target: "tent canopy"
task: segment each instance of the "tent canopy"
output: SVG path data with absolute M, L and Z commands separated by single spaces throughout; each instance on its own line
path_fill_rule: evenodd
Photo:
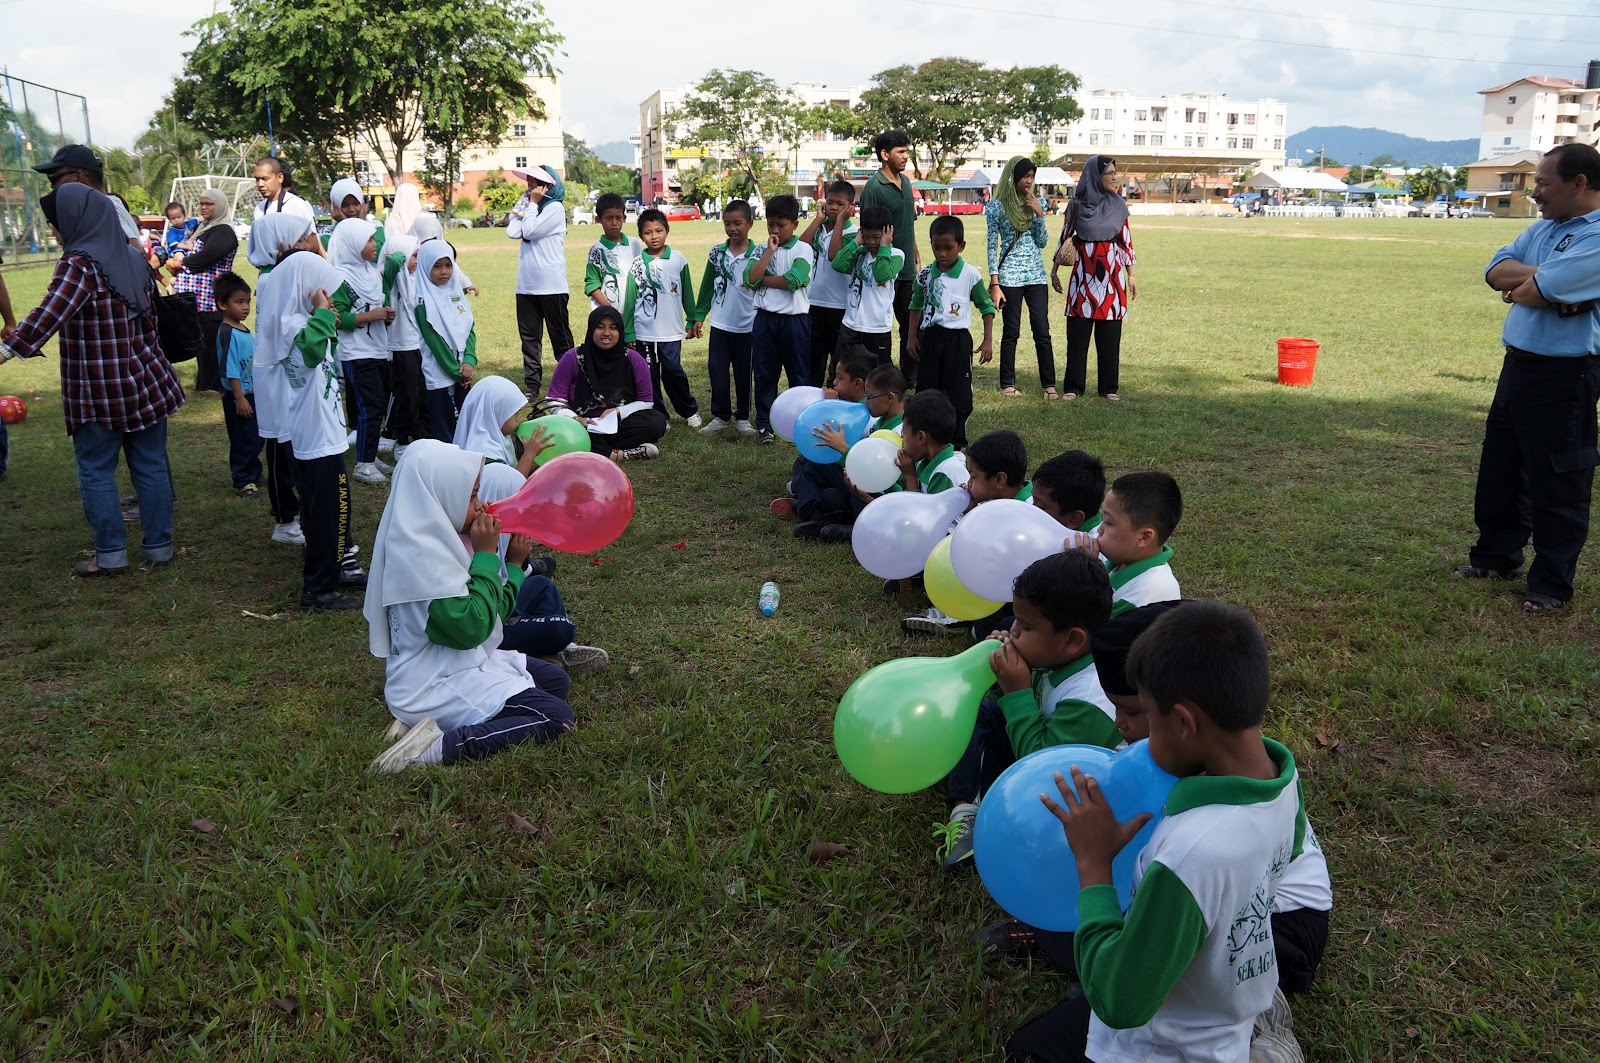
M 1247 188 L 1273 188 L 1286 190 L 1343 192 L 1347 190 L 1347 184 L 1327 174 L 1315 171 L 1276 170 L 1257 172 L 1244 183 Z
M 1066 171 L 1058 166 L 1045 166 L 1037 169 L 1035 179 L 1035 185 L 1070 185 L 1075 184 Z
M 957 190 L 980 190 L 992 188 L 994 182 L 982 169 L 978 169 L 970 176 L 961 180 L 953 182 L 950 187 Z
M 952 185 L 932 181 L 918 180 L 913 182 L 913 188 L 922 191 L 945 191 L 950 189 Z

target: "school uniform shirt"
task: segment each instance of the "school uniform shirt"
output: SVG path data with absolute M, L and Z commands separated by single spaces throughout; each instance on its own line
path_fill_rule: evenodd
M 419 302 L 415 308 L 414 315 L 425 350 L 421 358 L 425 388 L 431 390 L 452 386 L 460 380 L 460 367 L 463 363 L 477 366 L 475 327 L 469 334 L 462 350 L 456 350 L 434 325 L 428 321 L 426 307 Z M 465 295 L 457 295 L 455 299 L 465 300 Z
M 997 312 L 983 277 L 976 268 L 959 258 L 950 271 L 941 271 L 936 262 L 920 271 L 915 282 L 909 309 L 914 312 L 923 311 L 919 328 L 941 327 L 961 331 L 969 331 L 972 325 L 972 311 L 975 305 L 984 317 Z
M 1169 564 L 1172 554 L 1171 546 L 1165 546 L 1157 555 L 1133 563 L 1109 568 L 1114 600 L 1112 616 L 1117 616 L 1132 609 L 1150 604 L 1181 599 L 1181 590 Z
M 846 307 L 843 322 L 844 326 L 860 333 L 881 334 L 891 332 L 897 323 L 894 314 L 895 281 L 901 271 L 904 255 L 897 247 L 884 246 L 875 253 L 851 243 L 846 245 L 832 261 L 832 269 L 847 276 Z
M 266 342 L 254 342 L 253 361 L 254 406 L 258 433 L 262 438 L 286 442 L 290 440 L 286 420 L 288 396 L 288 386 L 283 364 L 283 355 Z M 264 321 L 259 311 L 274 280 L 272 266 L 262 267 L 256 290 L 257 328 L 263 327 Z
M 932 457 L 916 463 L 915 469 L 924 493 L 939 493 L 969 481 L 969 474 L 963 454 L 955 450 L 953 445 L 948 445 Z M 888 490 L 895 491 L 904 490 L 903 478 Z
M 874 417 L 869 421 L 864 436 L 870 437 L 875 431 L 886 430 L 900 432 L 904 418 L 903 414 L 896 414 L 881 418 Z
M 239 380 L 242 392 L 246 394 L 252 393 L 254 389 L 253 367 L 254 357 L 254 335 L 247 330 L 230 325 L 225 322 L 222 327 L 226 332 L 229 341 L 224 370 L 224 379 L 229 382 L 235 379 Z M 219 329 L 219 343 L 223 332 Z
M 381 300 L 375 302 L 355 292 L 349 284 L 343 284 L 331 299 L 335 305 L 337 323 L 340 330 L 338 352 L 340 362 L 375 359 L 386 360 L 390 357 L 389 327 L 381 320 L 358 324 L 355 315 L 383 307 Z
M 817 270 L 809 289 L 809 302 L 811 306 L 843 310 L 847 307 L 849 276 L 829 268 Z M 811 242 L 815 262 L 831 264 L 833 256 L 828 254 L 832 236 L 832 227 L 825 224 L 819 224 L 817 232 L 813 236 Z M 846 224 L 843 234 L 843 248 L 855 246 L 859 233 L 859 225 L 852 220 Z
M 1294 857 L 1279 883 L 1273 899 L 1274 913 L 1305 909 L 1329 911 L 1333 904 L 1330 874 L 1325 856 L 1311 824 L 1307 818 L 1302 848 Z
M 342 455 L 349 447 L 337 357 L 337 324 L 334 312 L 319 308 L 312 313 L 306 323 L 293 338 L 292 349 L 282 363 L 288 386 L 285 423 L 297 459 L 310 460 L 333 455 Z
M 726 242 L 711 248 L 701 283 L 697 308 L 699 319 L 724 332 L 736 334 L 747 334 L 752 331 L 756 307 L 756 292 L 743 282 L 748 270 L 764 251 L 760 244 L 750 241 L 743 252 L 736 254 L 730 251 Z
M 255 206 L 254 217 L 260 218 L 269 213 L 285 213 L 302 217 L 315 222 L 315 212 L 309 203 L 291 191 L 283 190 L 275 198 L 259 200 Z
M 1271 919 L 1273 893 L 1305 836 L 1295 766 L 1289 751 L 1271 739 L 1263 742 L 1279 774 L 1272 780 L 1200 775 L 1179 780 L 1166 799 L 1164 814 L 1136 862 L 1133 900 L 1125 917 L 1112 885 L 1089 886 L 1079 892 L 1080 924 L 1073 941 L 1076 963 L 1092 1012 L 1085 1055 L 1099 1063 L 1169 1060 L 1191 1063 L 1239 1063 L 1247 1058 L 1254 1020 L 1270 1006 L 1278 982 Z
M 584 291 L 590 298 L 591 310 L 601 305 L 593 296 L 598 291 L 605 295 L 610 304 L 620 309 L 624 299 L 625 279 L 632 263 L 644 250 L 642 242 L 636 238 L 624 235 L 619 241 L 613 242 L 603 236 L 589 249 L 585 270 Z
M 546 295 L 551 294 L 567 294 L 569 290 L 565 260 L 566 213 L 563 204 L 551 201 L 542 211 L 524 197 L 513 211 L 506 230 L 508 238 L 521 241 L 518 260 L 516 294 Z
M 526 668 L 526 659 L 521 653 L 499 650 L 503 620 L 513 608 L 524 578 L 521 568 L 504 569 L 496 553 L 475 552 L 468 566 L 468 592 L 461 597 L 399 603 L 386 607 L 389 649 L 386 659 L 385 699 L 394 718 L 413 726 L 430 716 L 444 730 L 479 723 L 496 716 L 508 699 L 536 685 Z
M 798 315 L 807 313 L 809 308 L 809 287 L 815 262 L 811 247 L 793 236 L 775 249 L 766 267 L 764 276 L 783 276 L 786 282 L 783 287 L 756 286 L 761 278 L 753 274 L 755 266 L 765 251 L 765 245 L 746 270 L 746 283 L 756 291 L 755 304 L 757 309 L 784 315 Z
M 1080 744 L 1116 748 L 1124 742 L 1114 722 L 1115 709 L 1103 691 L 1092 655 L 1086 655 L 1054 671 L 1034 669 L 1031 688 L 1004 694 L 997 703 L 1006 719 L 1006 730 L 1014 755 L 1019 758 L 1053 745 Z
M 680 341 L 686 337 L 685 325 L 699 320 L 694 298 L 691 268 L 686 256 L 664 245 L 656 257 L 645 251 L 632 261 L 626 279 L 622 314 L 625 324 L 625 341 L 664 342 Z

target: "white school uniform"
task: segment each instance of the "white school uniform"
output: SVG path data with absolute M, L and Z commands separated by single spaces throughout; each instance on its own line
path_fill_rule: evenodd
M 257 337 L 253 357 L 254 406 L 259 434 L 265 439 L 286 441 L 290 439 L 287 421 L 288 387 L 283 364 L 287 355 L 288 341 L 279 339 L 277 315 L 263 312 L 263 306 L 272 305 L 273 270 L 279 254 L 313 231 L 311 222 L 298 214 L 275 212 L 257 219 L 252 227 L 248 248 L 248 259 L 261 273 L 255 296 Z
M 916 281 L 923 294 L 921 328 L 942 327 L 960 331 L 969 331 L 973 322 L 973 293 L 975 288 L 982 290 L 984 285 L 983 275 L 970 264 L 961 259 L 960 268 L 948 274 L 940 273 L 936 264 L 923 268 Z
M 757 309 L 784 315 L 798 315 L 807 313 L 809 306 L 809 285 L 814 278 L 815 260 L 811 247 L 799 241 L 797 237 L 791 237 L 787 242 L 775 249 L 765 271 L 765 276 L 787 275 L 793 269 L 803 282 L 796 288 L 762 286 L 755 289 Z
M 756 308 L 756 291 L 743 284 L 746 272 L 752 263 L 759 259 L 763 248 L 752 240 L 743 253 L 736 255 L 729 251 L 726 242 L 714 246 L 709 254 L 706 279 L 713 289 L 708 317 L 710 326 L 731 334 L 747 334 L 752 331 Z M 701 291 L 701 299 L 705 300 L 705 292 Z
M 842 310 L 846 308 L 849 279 L 847 275 L 832 269 L 830 265 L 832 256 L 827 253 L 832 237 L 832 227 L 821 223 L 811 242 L 815 261 L 828 268 L 818 269 L 809 288 L 809 301 L 812 306 Z M 846 224 L 843 235 L 844 246 L 848 246 L 857 240 L 860 226 L 852 220 Z
M 1331 882 L 1326 858 L 1310 822 L 1306 820 L 1302 851 L 1293 858 L 1278 885 L 1273 902 L 1274 913 L 1303 909 L 1330 911 L 1333 904 Z
M 329 243 L 329 259 L 353 295 L 351 314 L 359 314 L 383 307 L 382 267 L 377 261 L 370 262 L 361 256 L 363 248 L 377 231 L 377 225 L 365 219 L 350 218 L 338 222 Z M 342 363 L 360 360 L 388 360 L 390 348 L 386 322 L 378 320 L 357 325 L 353 330 L 340 330 L 337 355 Z
M 1165 546 L 1158 555 L 1109 571 L 1114 597 L 1114 615 L 1146 605 L 1181 599 L 1181 589 L 1169 563 L 1172 553 L 1171 546 Z
M 692 276 L 688 260 L 683 254 L 669 247 L 663 247 L 663 253 L 657 258 L 644 251 L 631 262 L 627 276 L 623 314 L 635 340 L 646 342 L 675 342 L 685 338 L 686 306 L 692 306 Z
M 430 276 L 433 266 L 442 258 L 454 260 L 455 254 L 449 245 L 441 240 L 429 240 L 418 248 L 418 266 L 413 282 L 417 290 L 416 303 L 412 306 L 413 318 L 416 304 L 423 307 L 427 322 L 453 350 L 458 361 L 464 355 L 468 338 L 474 332 L 474 310 L 465 293 L 459 270 L 454 270 L 450 279 L 442 286 L 434 283 Z M 453 386 L 457 381 L 439 362 L 437 357 L 423 343 L 422 364 L 425 387 L 430 390 Z
M 898 248 L 886 247 L 887 257 L 895 263 L 895 273 L 882 283 L 873 277 L 873 267 L 879 255 L 862 248 L 856 248 L 851 269 L 847 277 L 847 303 L 843 320 L 844 326 L 860 333 L 879 334 L 891 332 L 895 326 L 894 307 L 896 280 L 904 262 L 904 254 Z M 839 272 L 836 267 L 831 272 Z
M 309 367 L 294 341 L 314 313 L 309 299 L 316 290 L 333 291 L 340 283 L 340 275 L 323 257 L 307 250 L 291 254 L 274 267 L 258 308 L 258 346 L 269 345 L 279 352 L 286 385 L 283 422 L 297 459 L 308 460 L 344 453 L 348 447 L 335 340 L 326 341 L 327 349 L 318 364 Z
M 642 243 L 638 238 L 622 234 L 620 240 L 614 245 L 609 245 L 604 236 L 589 249 L 586 264 L 586 275 L 592 271 L 600 276 L 601 284 L 597 290 L 607 298 L 611 305 L 621 309 L 624 297 L 625 282 L 632 264 L 644 251 Z M 591 293 L 590 300 L 591 311 L 601 305 Z

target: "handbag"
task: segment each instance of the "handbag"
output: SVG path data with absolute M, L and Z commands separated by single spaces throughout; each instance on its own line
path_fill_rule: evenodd
M 1076 223 L 1077 215 L 1077 203 L 1075 199 L 1069 207 L 1061 236 L 1053 256 L 1053 263 L 1055 267 L 1066 267 L 1072 265 L 1076 256 L 1076 250 L 1070 239 Z
M 179 292 L 171 294 L 155 296 L 154 303 L 157 319 L 159 345 L 170 364 L 197 358 L 203 353 L 204 343 L 195 294 L 191 292 Z

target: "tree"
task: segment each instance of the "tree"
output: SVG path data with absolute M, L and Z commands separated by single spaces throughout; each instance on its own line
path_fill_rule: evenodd
M 795 107 L 794 97 L 769 77 L 754 70 L 712 70 L 697 83 L 679 107 L 666 116 L 668 139 L 688 146 L 717 147 L 748 176 L 753 184 L 759 184 L 764 157 L 775 147 L 786 144 L 785 138 L 793 134 Z
M 565 176 L 568 181 L 576 180 L 594 186 L 608 167 L 594 152 L 584 140 L 569 133 L 563 133 Z
M 1442 193 L 1452 192 L 1456 189 L 1455 178 L 1447 171 L 1440 166 L 1429 164 L 1407 178 L 1412 197 L 1416 199 L 1432 199 Z
M 1038 144 L 1030 154 L 1030 158 L 1034 162 L 1036 167 L 1041 167 L 1049 164 L 1053 157 L 1050 148 L 1045 144 Z
M 1034 138 L 1035 145 L 1041 147 L 1047 146 L 1052 129 L 1081 117 L 1083 112 L 1072 95 L 1081 85 L 1080 79 L 1068 70 L 1054 65 L 1032 67 L 1017 67 L 1009 71 L 1007 91 L 1013 104 L 1013 113 Z
M 1376 168 L 1386 168 L 1406 165 L 1403 160 L 1397 160 L 1392 154 L 1384 153 L 1375 157 L 1371 162 L 1371 167 Z
M 496 213 L 506 212 L 512 209 L 524 190 L 505 178 L 503 170 L 497 168 L 493 170 L 483 179 L 479 181 L 477 188 L 486 211 Z
M 864 92 L 857 110 L 861 124 L 866 130 L 901 129 L 912 142 L 911 167 L 919 179 L 929 175 L 944 180 L 970 158 L 966 153 L 978 144 L 998 139 L 1007 122 L 1019 113 L 1016 104 L 1007 97 L 1008 72 L 991 69 L 978 62 L 960 58 L 935 58 L 916 67 L 905 65 L 881 71 L 873 76 L 874 86 Z M 926 158 L 928 165 L 925 173 L 921 161 Z

